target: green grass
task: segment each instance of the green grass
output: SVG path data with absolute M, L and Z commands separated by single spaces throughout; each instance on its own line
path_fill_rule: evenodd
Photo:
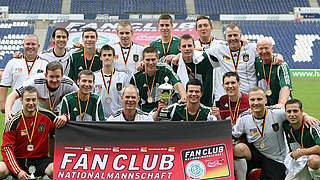
M 305 112 L 312 116 L 318 118 L 316 119 L 320 119 L 320 94 L 319 96 L 320 90 L 320 81 L 318 80 L 294 80 L 293 83 L 293 98 L 295 98 L 301 100 L 303 104 L 303 108 Z M 4 127 L 4 114 L 0 113 L 0 132 L 4 132 L 3 131 Z M 2 133 L 1 133 L 0 138 L 0 142 L 2 145 Z M 2 159 L 2 157 L 0 154 L 0 159 Z

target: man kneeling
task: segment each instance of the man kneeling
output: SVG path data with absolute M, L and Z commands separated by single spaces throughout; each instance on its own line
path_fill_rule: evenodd
M 53 159 L 48 157 L 48 135 L 52 136 L 55 128 L 55 124 L 61 123 L 66 124 L 66 119 L 62 120 L 56 120 L 62 122 L 54 122 L 55 116 L 52 112 L 42 109 L 37 109 L 38 101 L 39 99 L 37 89 L 31 86 L 28 86 L 22 91 L 20 100 L 23 106 L 22 111 L 14 115 L 13 118 L 6 122 L 5 129 L 3 136 L 3 143 L 1 147 L 1 153 L 5 162 L 0 162 L 0 178 L 4 178 L 10 174 L 10 172 L 20 179 L 24 180 L 30 178 L 33 173 L 36 177 L 47 175 L 51 177 L 53 176 Z

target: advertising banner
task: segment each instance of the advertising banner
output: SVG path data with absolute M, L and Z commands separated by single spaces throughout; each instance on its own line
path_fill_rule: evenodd
M 199 179 L 203 180 L 214 179 L 234 179 L 233 169 L 233 157 L 231 133 L 231 125 L 230 121 L 217 121 L 215 122 L 174 122 L 110 123 L 101 122 L 89 123 L 69 122 L 66 127 L 56 130 L 56 142 L 54 158 L 54 175 L 53 179 L 139 179 L 184 180 Z

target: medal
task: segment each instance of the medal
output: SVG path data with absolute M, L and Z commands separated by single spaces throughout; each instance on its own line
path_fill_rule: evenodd
M 83 115 L 82 116 L 81 104 L 79 96 L 79 91 L 77 91 L 77 97 L 78 103 L 79 113 L 81 120 L 82 121 L 83 121 L 86 114 L 87 110 L 90 100 L 90 93 L 88 99 L 88 101 L 87 99 L 85 110 Z
M 262 140 L 259 144 L 260 149 L 264 149 L 265 148 L 265 144 Z
M 110 93 L 111 84 L 114 72 L 114 71 L 113 69 L 110 77 L 109 85 L 107 87 L 107 85 L 104 74 L 103 69 L 101 71 L 102 77 L 104 84 L 105 87 L 107 91 L 107 96 L 108 96 L 105 100 L 106 103 L 109 104 L 113 101 L 112 100 L 109 95 Z
M 147 102 L 150 104 L 154 102 L 153 98 L 150 96 L 147 98 Z
M 37 110 L 35 113 L 35 118 L 32 124 L 33 124 L 32 127 L 31 136 L 29 130 L 29 129 L 27 125 L 26 120 L 25 120 L 23 112 L 20 113 L 22 113 L 22 117 L 24 125 L 26 129 L 26 133 L 28 138 L 29 144 L 28 146 L 27 144 L 27 148 L 26 148 L 28 152 L 30 152 L 34 150 L 34 145 L 31 144 L 34 133 L 35 128 L 37 121 Z
M 263 63 L 262 65 L 264 77 L 265 81 L 266 79 L 267 89 L 265 91 L 265 92 L 267 96 L 271 96 L 272 95 L 272 91 L 270 87 L 271 73 L 273 60 L 272 58 L 270 65 L 268 79 L 267 81 L 265 70 L 264 65 Z
M 34 146 L 32 144 L 28 144 L 30 145 L 27 145 L 27 151 L 30 152 L 34 150 Z
M 267 96 L 271 96 L 272 94 L 272 90 L 268 87 L 265 92 Z
M 112 102 L 112 98 L 108 96 L 105 100 L 106 103 L 109 104 Z

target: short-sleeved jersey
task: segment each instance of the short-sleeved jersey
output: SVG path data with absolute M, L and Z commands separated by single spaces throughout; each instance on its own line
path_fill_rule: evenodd
M 74 92 L 70 93 L 63 97 L 62 101 L 62 105 L 60 115 L 67 115 L 70 120 L 73 121 L 105 121 L 103 109 L 101 101 L 99 96 L 95 94 L 90 93 L 89 103 L 88 101 L 80 101 L 80 108 L 79 105 L 77 92 Z M 87 102 L 88 102 L 88 105 L 86 109 Z M 81 110 L 81 114 L 80 116 L 80 112 Z
M 288 86 L 290 90 L 292 90 L 292 86 L 290 74 L 290 70 L 286 62 L 282 63 L 284 64 L 278 65 L 272 65 L 271 73 L 270 78 L 270 88 L 272 91 L 272 95 L 267 97 L 268 100 L 267 105 L 272 105 L 277 104 L 279 103 L 281 88 L 285 86 Z M 264 64 L 265 76 L 264 76 L 262 59 L 260 57 L 256 59 L 255 64 L 258 86 L 264 89 L 265 91 L 267 88 L 267 81 L 269 77 L 270 64 Z
M 187 115 L 188 115 L 188 121 L 214 121 L 218 119 L 211 113 L 211 109 L 201 104 L 200 103 L 200 108 L 196 114 L 192 115 L 188 113 L 188 114 L 187 113 L 186 107 L 187 109 L 187 104 L 182 104 L 176 103 L 171 105 L 166 109 L 168 109 L 171 120 L 172 121 L 187 121 Z
M 291 152 L 298 149 L 304 148 L 308 148 L 312 147 L 316 145 L 320 145 L 320 128 L 319 124 L 315 127 L 311 127 L 307 128 L 306 126 L 302 126 L 297 130 L 293 129 L 289 121 L 287 120 L 283 122 L 283 126 L 287 141 L 289 147 L 289 151 Z M 301 137 L 302 127 L 303 127 L 302 144 L 302 148 L 301 145 Z M 291 132 L 292 130 L 292 134 Z M 293 137 L 294 135 L 294 139 Z
M 266 120 L 264 124 L 264 118 L 260 119 L 255 118 L 257 124 L 255 124 L 252 113 L 246 112 L 242 113 L 238 119 L 236 124 L 233 126 L 232 133 L 233 137 L 239 138 L 242 134 L 246 134 L 246 137 L 249 143 L 252 143 L 262 154 L 268 158 L 276 161 L 280 163 L 283 163 L 287 153 L 287 149 L 285 144 L 283 132 L 283 128 L 282 124 L 286 119 L 285 109 L 273 109 L 270 107 L 268 107 L 267 110 Z M 262 139 L 257 128 L 258 127 L 262 133 L 263 128 L 263 124 L 265 125 L 264 136 Z M 262 142 L 265 147 L 261 148 L 260 146 Z
M 202 89 L 203 94 L 201 98 L 201 103 L 205 105 L 206 106 L 211 107 L 213 106 L 214 92 L 213 93 L 214 76 L 213 71 L 214 67 L 216 67 L 215 63 L 211 64 L 207 56 L 206 55 L 203 59 L 203 56 L 198 57 L 194 56 L 193 60 L 194 61 L 189 63 L 185 63 L 182 57 L 181 55 L 179 61 L 179 66 L 177 66 L 173 65 L 173 69 L 177 69 L 177 74 L 182 82 L 186 80 L 183 79 L 187 79 L 187 80 L 183 85 L 185 86 L 189 79 L 195 79 L 193 78 L 200 80 L 203 86 L 203 91 Z M 188 78 L 185 77 L 188 76 Z
M 6 122 L 5 130 L 3 136 L 3 143 L 1 146 L 1 153 L 4 160 L 8 168 L 16 175 L 22 170 L 19 166 L 16 159 L 19 158 L 25 158 L 48 157 L 48 139 L 49 133 L 54 134 L 54 123 L 55 115 L 51 112 L 40 108 L 37 112 L 37 118 L 35 122 L 35 116 L 31 117 L 24 117 L 26 124 L 25 126 L 20 110 L 17 114 L 15 114 L 12 120 Z M 32 129 L 35 124 L 32 140 L 31 139 L 31 144 L 28 139 L 27 130 L 30 134 L 28 135 L 31 136 Z M 26 146 L 33 145 L 33 151 L 28 151 Z M 30 130 L 26 129 L 26 127 Z
M 180 39 L 178 37 L 174 36 L 172 38 L 171 44 L 170 42 L 166 43 L 165 42 L 162 47 L 162 44 L 161 38 L 160 38 L 156 40 L 151 42 L 150 45 L 151 47 L 155 47 L 158 51 L 158 55 L 160 59 L 159 63 L 160 62 L 164 62 L 163 61 L 165 57 L 165 56 L 174 54 L 178 54 L 180 52 L 178 48 L 180 41 Z M 165 49 L 163 49 L 163 46 L 164 46 Z M 169 46 L 170 44 L 170 48 Z
M 143 71 L 139 71 L 135 73 L 132 77 L 129 83 L 134 85 L 138 88 L 140 97 L 141 97 L 141 102 L 140 106 L 142 111 L 148 112 L 152 111 L 156 106 L 157 105 L 156 101 L 158 100 L 159 96 L 159 92 L 158 88 L 161 84 L 165 83 L 164 78 L 167 76 L 169 79 L 169 83 L 173 85 L 173 87 L 176 83 L 180 82 L 179 78 L 175 72 L 173 71 L 171 67 L 164 63 L 158 63 L 156 73 L 154 78 L 154 76 L 150 77 Z M 149 91 L 148 90 L 148 85 L 150 89 L 151 92 L 152 82 L 153 84 L 153 77 L 154 79 L 154 84 L 151 95 L 155 101 L 153 103 L 149 103 L 148 104 L 147 99 L 150 95 Z M 147 80 L 146 82 L 146 78 L 147 76 Z
M 145 48 L 141 45 L 134 43 L 129 47 L 126 48 L 122 47 L 121 47 L 120 43 L 116 43 L 111 46 L 115 49 L 115 54 L 113 64 L 114 68 L 118 71 L 127 73 L 128 75 L 132 76 L 132 74 L 136 72 L 136 63 L 142 60 L 142 53 L 144 49 Z
M 93 61 L 93 63 L 91 59 L 90 60 L 86 59 L 86 63 L 85 64 L 84 57 L 84 51 L 83 49 L 79 49 L 79 50 L 72 53 L 70 57 L 70 69 L 68 74 L 68 78 L 69 77 L 76 82 L 77 82 L 78 78 L 78 74 L 83 70 L 90 70 L 93 72 L 100 70 L 102 67 L 102 63 L 100 59 L 100 51 L 96 50 L 96 52 Z M 91 62 L 92 64 L 91 70 L 90 68 Z
M 222 96 L 219 101 L 219 105 L 220 115 L 223 120 L 226 119 L 231 119 L 230 114 L 230 108 L 229 106 L 231 106 L 232 113 L 235 114 L 235 110 L 237 103 L 238 102 L 234 102 L 230 101 L 230 105 L 229 104 L 229 97 L 226 93 L 226 95 Z M 240 104 L 238 115 L 238 118 L 240 114 L 248 110 L 249 108 L 249 99 L 248 95 L 244 93 L 240 93 L 240 101 L 238 107 Z
M 133 121 L 136 122 L 150 121 L 154 121 L 151 115 L 139 109 L 136 109 L 136 112 L 135 117 Z M 107 122 L 124 122 L 128 121 L 124 118 L 123 112 L 123 108 L 120 109 L 114 114 L 107 119 Z
M 25 81 L 29 79 L 36 74 L 45 72 L 46 67 L 47 63 L 46 61 L 39 57 L 37 57 L 36 61 L 25 61 L 24 57 L 20 58 L 14 58 L 10 60 L 7 64 L 3 73 L 0 85 L 2 87 L 12 87 L 12 89 L 15 89 L 22 85 Z M 13 105 L 12 110 L 15 113 L 21 110 L 22 106 L 20 101 L 18 98 Z M 30 72 L 27 72 L 29 68 Z
M 219 101 L 220 97 L 224 95 L 225 93 L 225 91 L 222 86 L 223 82 L 222 81 L 222 71 L 220 65 L 219 67 L 215 67 L 213 70 L 214 78 L 214 99 L 215 97 L 214 101 Z M 205 49 L 210 49 L 208 48 L 218 45 L 216 44 L 221 44 L 225 43 L 224 41 L 215 39 L 216 38 L 212 38 L 212 41 L 209 43 L 203 43 L 198 39 L 194 41 L 195 45 L 196 48 L 201 47 L 202 47 Z
M 60 86 L 55 90 L 51 91 L 49 91 L 48 85 L 44 73 L 41 73 L 34 76 L 30 79 L 22 84 L 23 85 L 19 87 L 15 90 L 18 92 L 19 96 L 21 96 L 22 91 L 25 87 L 29 86 L 33 86 L 34 87 L 38 90 L 39 98 L 39 103 L 40 107 L 51 111 L 57 114 L 59 114 L 61 106 L 60 102 L 65 95 L 78 89 L 77 85 L 68 77 L 67 76 L 63 76 Z M 51 106 L 50 103 L 50 99 L 51 101 Z
M 67 48 L 63 56 L 57 56 L 54 52 L 54 48 L 50 48 L 50 49 L 42 51 L 38 56 L 45 60 L 49 62 L 57 61 L 58 62 L 62 64 L 63 68 L 63 73 L 67 75 L 69 74 L 70 64 L 70 57 L 72 53 L 76 51 L 75 49 Z
M 100 97 L 104 112 L 104 117 L 107 118 L 111 115 L 115 113 L 117 110 L 123 107 L 123 104 L 121 100 L 121 93 L 123 88 L 129 83 L 128 81 L 127 74 L 123 72 L 114 71 L 112 76 L 112 80 L 110 75 L 108 75 L 104 74 L 105 82 L 105 84 L 102 75 L 101 70 L 94 73 L 95 75 L 95 85 L 93 89 L 93 93 L 98 95 Z M 109 96 L 112 100 L 111 103 L 107 103 L 107 99 Z M 110 78 L 111 80 L 111 85 L 110 84 Z M 108 87 L 109 89 L 109 94 L 108 91 Z
M 241 84 L 240 87 L 240 91 L 245 93 L 248 94 L 249 90 L 254 87 L 256 87 L 256 79 L 255 64 L 254 64 L 256 56 L 256 44 L 254 43 L 249 43 L 246 45 L 241 47 L 238 51 L 232 52 L 229 48 L 228 44 L 219 44 L 216 46 L 210 47 L 210 49 L 207 49 L 206 52 L 209 56 L 211 59 L 211 56 L 215 57 L 219 62 L 221 67 L 222 73 L 225 74 L 226 72 L 235 71 L 239 74 Z M 238 64 L 237 71 L 236 69 L 237 63 Z

